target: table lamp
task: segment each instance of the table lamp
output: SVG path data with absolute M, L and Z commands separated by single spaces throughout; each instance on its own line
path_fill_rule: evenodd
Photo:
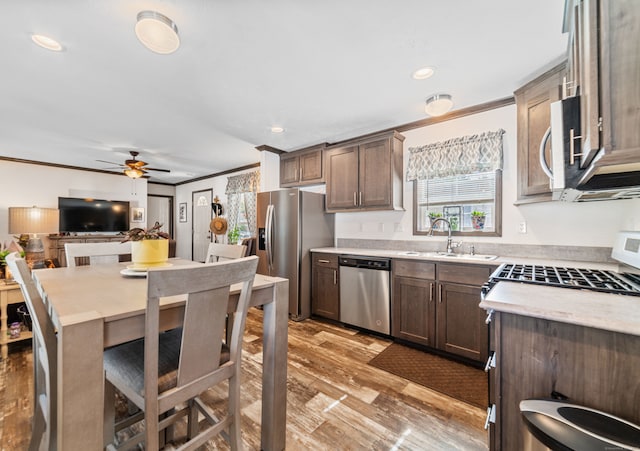
M 50 208 L 40 208 L 35 207 L 9 207 L 9 234 L 28 234 L 29 236 L 25 249 L 25 259 L 31 269 L 44 267 L 44 246 L 42 240 L 36 235 L 39 233 L 57 233 L 59 228 L 59 213 L 58 209 Z

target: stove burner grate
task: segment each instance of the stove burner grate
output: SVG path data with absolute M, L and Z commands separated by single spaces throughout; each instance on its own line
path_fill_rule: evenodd
M 513 264 L 506 263 L 500 266 L 492 275 L 490 279 L 490 284 L 500 281 L 514 281 L 535 284 L 580 289 L 585 289 L 610 293 L 615 293 L 640 296 L 640 276 L 633 274 L 618 274 L 612 271 L 535 265 Z

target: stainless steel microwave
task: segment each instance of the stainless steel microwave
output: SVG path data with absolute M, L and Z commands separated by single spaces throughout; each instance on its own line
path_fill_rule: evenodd
M 598 166 L 598 161 L 604 154 L 604 148 L 600 150 L 586 168 L 581 168 L 580 161 L 581 155 L 580 148 L 580 96 L 573 96 L 550 104 L 551 124 L 540 143 L 540 164 L 550 180 L 550 185 L 553 199 L 572 202 L 637 198 L 640 197 L 640 177 L 637 172 L 621 172 L 611 168 L 604 170 Z M 545 156 L 545 149 L 549 140 L 551 140 L 551 161 L 547 162 Z

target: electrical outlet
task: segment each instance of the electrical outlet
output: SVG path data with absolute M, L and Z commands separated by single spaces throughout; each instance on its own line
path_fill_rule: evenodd
M 520 234 L 526 234 L 527 232 L 527 225 L 525 221 L 519 223 L 519 227 L 518 230 Z

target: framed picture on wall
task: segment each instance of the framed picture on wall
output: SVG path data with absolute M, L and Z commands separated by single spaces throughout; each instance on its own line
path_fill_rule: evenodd
M 179 222 L 187 222 L 187 204 L 186 202 L 184 203 L 180 203 L 179 206 Z
M 131 209 L 131 222 L 140 223 L 145 222 L 145 213 L 144 208 L 139 207 L 135 207 Z

